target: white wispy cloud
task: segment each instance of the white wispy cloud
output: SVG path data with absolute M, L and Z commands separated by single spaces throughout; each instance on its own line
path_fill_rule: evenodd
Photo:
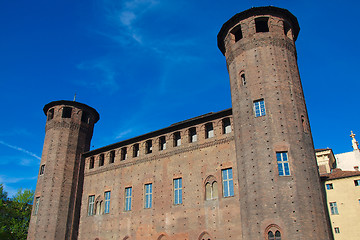
M 13 149 L 24 153 L 35 158 L 39 160 L 42 158 L 36 155 L 36 154 L 29 151 L 20 147 L 6 143 L 6 142 L 0 140 L 0 144 L 4 145 L 5 146 Z
M 125 137 L 132 132 L 132 129 L 128 129 L 126 130 L 121 132 L 116 135 L 115 139 L 120 139 L 124 137 Z

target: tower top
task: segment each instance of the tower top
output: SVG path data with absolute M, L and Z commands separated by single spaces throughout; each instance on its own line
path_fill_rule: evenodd
M 218 46 L 221 52 L 225 55 L 225 45 L 224 40 L 229 30 L 239 23 L 240 21 L 253 16 L 262 15 L 269 15 L 280 16 L 288 21 L 292 25 L 294 37 L 294 41 L 296 41 L 298 34 L 300 30 L 299 24 L 296 17 L 286 9 L 270 6 L 263 7 L 254 7 L 239 13 L 235 15 L 225 23 L 223 25 L 217 36 Z
M 76 107 L 81 109 L 85 109 L 89 112 L 93 114 L 94 118 L 94 123 L 96 123 L 100 118 L 99 113 L 93 108 L 85 104 L 74 101 L 62 100 L 58 100 L 60 101 L 54 101 L 49 103 L 44 106 L 43 110 L 46 116 L 48 111 L 51 107 L 53 107 L 57 105 L 64 105 Z

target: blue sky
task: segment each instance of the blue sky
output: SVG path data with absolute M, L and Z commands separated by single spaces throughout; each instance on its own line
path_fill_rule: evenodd
M 351 151 L 350 129 L 360 137 L 358 104 L 359 78 L 357 72 L 359 68 L 359 57 L 358 1 L 311 0 L 295 1 L 283 0 L 275 1 L 245 0 L 213 1 L 167 0 L 79 0 L 75 1 L 63 0 L 13 0 L 0 2 L 0 28 L 2 32 L 0 39 L 0 101 L 1 107 L 0 130 L 0 181 L 11 196 L 19 187 L 35 189 L 44 136 L 45 118 L 42 108 L 47 103 L 56 100 L 72 100 L 75 92 L 79 101 L 93 107 L 100 113 L 100 121 L 96 124 L 92 143 L 93 149 L 141 134 L 168 126 L 173 123 L 206 113 L 218 111 L 231 107 L 229 80 L 224 57 L 217 47 L 216 36 L 223 23 L 237 13 L 254 6 L 266 6 L 271 5 L 288 9 L 298 18 L 301 29 L 297 42 L 298 62 L 316 148 L 332 147 L 335 153 Z

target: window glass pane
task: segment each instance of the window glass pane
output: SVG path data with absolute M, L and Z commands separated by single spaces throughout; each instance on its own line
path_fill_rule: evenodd
M 182 202 L 182 179 L 180 178 L 178 179 L 174 179 L 174 204 L 181 204 Z
M 105 209 L 104 213 L 109 213 L 110 207 L 110 191 L 106 192 L 105 193 Z
M 223 191 L 223 196 L 226 197 L 234 196 L 233 178 L 232 172 L 232 168 L 228 168 L 230 169 L 223 169 L 222 172 Z

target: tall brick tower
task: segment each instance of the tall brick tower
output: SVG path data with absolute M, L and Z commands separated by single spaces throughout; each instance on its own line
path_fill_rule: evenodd
M 81 200 L 84 162 L 81 158 L 81 154 L 89 150 L 93 131 L 94 124 L 99 120 L 99 115 L 96 110 L 84 104 L 73 101 L 55 101 L 45 105 L 44 112 L 47 117 L 46 132 L 34 201 L 28 236 L 29 240 L 49 239 L 54 240 L 75 239 L 77 234 Z
M 327 222 L 313 144 L 303 92 L 298 69 L 295 42 L 300 29 L 296 17 L 286 10 L 274 7 L 257 7 L 239 13 L 234 16 L 223 25 L 218 35 L 218 45 L 221 51 L 225 55 L 230 78 L 233 112 L 235 140 L 239 180 L 242 239 L 281 239 L 310 239 L 331 239 L 328 222 Z

